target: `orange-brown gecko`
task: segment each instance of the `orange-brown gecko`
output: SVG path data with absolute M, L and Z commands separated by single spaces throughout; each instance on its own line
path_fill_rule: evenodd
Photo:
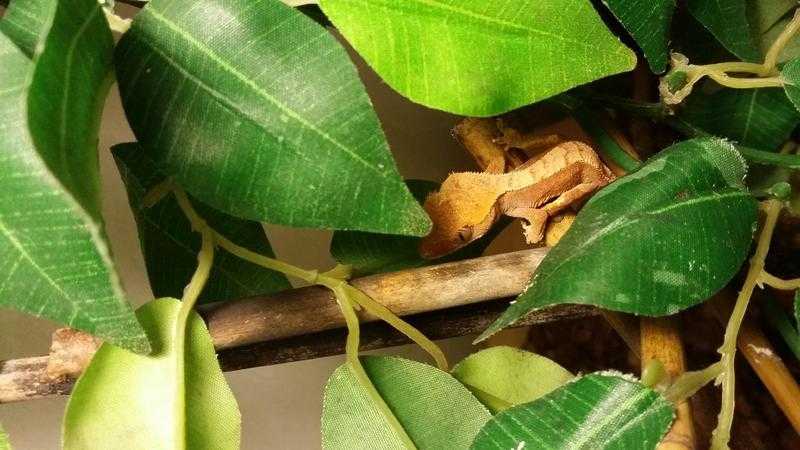
M 536 160 L 530 160 L 508 173 L 473 172 L 453 173 L 445 181 L 438 192 L 430 193 L 425 202 L 424 207 L 433 221 L 432 233 L 422 239 L 419 249 L 424 258 L 436 258 L 452 252 L 483 236 L 502 215 L 523 219 L 524 234 L 528 243 L 536 243 L 542 240 L 546 224 L 550 218 L 611 182 L 615 177 L 590 146 L 578 141 L 569 141 L 557 145 Z

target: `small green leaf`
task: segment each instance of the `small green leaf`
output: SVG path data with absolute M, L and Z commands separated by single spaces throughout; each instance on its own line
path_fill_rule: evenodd
M 426 235 L 431 224 L 423 209 L 413 199 L 399 175 L 374 110 L 353 65 L 342 46 L 325 29 L 301 13 L 276 0 L 254 3 L 249 0 L 153 0 L 138 14 L 129 32 L 121 39 L 114 59 L 126 114 L 140 144 L 169 176 L 202 202 L 237 217 L 292 226 L 357 230 L 406 235 Z
M 633 69 L 636 62 L 635 55 L 608 30 L 590 3 L 583 0 L 515 0 L 511 2 L 464 0 L 321 0 L 320 5 L 331 21 L 376 72 L 392 87 L 411 100 L 430 107 L 468 116 L 491 116 L 533 103 L 594 80 Z
M 800 57 L 788 61 L 783 67 L 781 71 L 781 76 L 784 82 L 784 89 L 787 96 L 794 105 L 796 109 L 800 110 Z
M 516 405 L 533 401 L 570 381 L 574 376 L 568 371 L 548 358 L 512 347 L 496 346 L 468 356 L 452 369 L 453 376 L 466 386 L 475 396 L 495 414 Z
M 90 448 L 115 449 L 159 449 L 168 450 L 180 448 L 219 450 L 240 448 L 241 419 L 237 404 L 219 366 L 210 335 L 199 315 L 191 313 L 186 329 L 186 348 L 177 350 L 174 345 L 176 325 L 181 304 L 179 300 L 166 298 L 147 303 L 136 314 L 153 342 L 153 354 L 148 356 L 134 354 L 109 344 L 103 344 L 73 389 L 65 415 L 63 430 L 63 449 L 68 450 L 81 450 Z M 176 353 L 184 350 L 185 373 L 176 373 Z M 176 402 L 183 390 L 185 394 L 185 410 L 176 410 Z
M 748 253 L 757 219 L 757 201 L 742 187 L 747 165 L 731 144 L 719 139 L 699 138 L 678 143 L 654 157 L 637 171 L 616 181 L 593 196 L 580 212 L 572 226 L 556 247 L 551 250 L 538 268 L 525 292 L 478 339 L 484 339 L 534 310 L 561 303 L 589 304 L 612 310 L 650 316 L 669 315 L 702 302 L 726 284 L 738 270 Z
M 674 417 L 673 406 L 658 393 L 626 377 L 598 373 L 585 376 L 554 391 L 538 400 L 511 408 L 497 415 L 485 425 L 471 447 L 476 450 L 557 449 L 568 450 L 589 449 L 654 449 L 668 430 Z
M 680 114 L 683 119 L 695 126 L 711 134 L 732 139 L 742 145 L 770 151 L 775 150 L 788 139 L 791 133 L 800 121 L 800 116 L 781 88 L 765 88 L 763 89 L 722 89 L 711 94 L 696 93 L 690 96 Z
M 468 448 L 474 437 L 491 415 L 467 389 L 450 375 L 426 364 L 393 357 L 369 356 L 361 358 L 363 366 L 378 391 L 416 445 L 421 450 L 451 449 L 456 450 Z M 322 418 L 322 434 L 323 448 L 328 450 L 385 449 L 403 448 L 395 433 L 389 426 L 345 364 L 339 367 L 331 376 L 325 388 Z
M 349 265 L 358 276 L 382 273 L 471 258 L 480 256 L 497 235 L 504 229 L 509 221 L 496 225 L 487 235 L 458 251 L 438 259 L 426 259 L 421 256 L 418 250 L 421 238 L 417 237 L 399 236 L 353 231 L 338 231 L 334 233 L 330 248 L 331 254 L 339 263 Z M 439 185 L 433 182 L 421 180 L 408 180 L 407 185 L 417 201 L 422 204 L 429 193 L 437 189 Z
M 100 115 L 109 85 L 113 40 L 104 16 L 96 0 L 75 0 L 68 3 L 51 0 L 26 0 L 13 3 L 0 34 L 0 153 L 0 258 L 0 305 L 50 319 L 88 332 L 134 351 L 147 352 L 150 346 L 123 293 L 114 270 L 102 228 L 97 138 Z M 33 27 L 36 23 L 39 28 L 20 30 L 19 23 Z M 3 34 L 11 29 L 24 32 L 10 35 Z
M 201 237 L 193 229 L 172 195 L 168 196 L 149 208 L 143 205 L 144 196 L 164 178 L 154 163 L 137 143 L 117 145 L 112 150 L 128 191 L 129 200 L 137 223 L 149 278 L 154 295 L 158 297 L 179 297 L 195 270 L 201 245 Z M 204 303 L 262 295 L 289 289 L 291 285 L 284 275 L 248 262 L 221 250 L 216 256 L 211 274 L 198 301 Z M 274 256 L 261 224 L 256 222 L 235 218 L 195 201 L 195 206 L 200 214 L 215 229 L 239 244 L 265 255 Z
M 691 14 L 710 31 L 719 42 L 730 52 L 745 61 L 758 62 L 761 58 L 761 54 L 755 43 L 748 20 L 746 0 L 688 0 L 688 8 Z
M 631 35 L 642 50 L 652 71 L 656 73 L 662 73 L 666 68 L 669 55 L 669 33 L 673 15 L 676 5 L 674 0 L 603 0 L 609 9 Z
M 11 450 L 11 447 L 10 442 L 8 436 L 1 425 L 0 426 L 0 450 Z

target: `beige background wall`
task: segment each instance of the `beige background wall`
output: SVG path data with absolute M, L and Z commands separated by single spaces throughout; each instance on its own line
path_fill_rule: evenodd
M 238 399 L 243 417 L 243 449 L 319 449 L 319 425 L 323 386 L 328 376 L 342 361 L 341 356 L 242 371 L 226 374 Z M 441 180 L 449 170 L 473 169 L 471 162 L 450 136 L 450 129 L 458 118 L 411 104 L 397 95 L 361 64 L 362 76 L 375 105 L 402 174 L 406 177 Z M 108 148 L 117 143 L 133 140 L 120 106 L 118 95 L 115 89 L 107 101 L 99 145 L 104 187 L 104 212 L 117 266 L 132 302 L 138 305 L 152 298 L 126 197 Z M 0 421 L 9 433 L 15 450 L 55 449 L 59 447 L 60 423 L 66 401 L 64 397 L 0 406 Z M 0 360 L 46 354 L 53 324 L 6 310 L 0 310 Z M 280 258 L 304 266 L 325 269 L 333 264 L 328 252 L 330 232 L 266 226 L 273 246 Z M 451 360 L 457 361 L 469 351 L 469 339 L 454 339 L 445 342 Z M 410 346 L 391 350 L 408 356 L 421 357 L 420 353 Z

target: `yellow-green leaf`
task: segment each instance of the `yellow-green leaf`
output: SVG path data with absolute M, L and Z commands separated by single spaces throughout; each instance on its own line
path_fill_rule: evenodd
M 533 401 L 575 378 L 570 372 L 551 360 L 542 356 L 512 347 L 496 346 L 470 355 L 455 366 L 452 370 L 452 375 L 468 388 L 494 414 L 516 405 Z
M 403 95 L 426 106 L 459 114 L 475 116 L 491 116 L 533 103 L 593 80 L 633 69 L 636 62 L 635 55 L 608 30 L 588 0 L 520 0 L 506 1 L 466 0 L 320 0 L 320 6 L 342 34 L 388 84 Z
M 137 449 L 160 450 L 190 449 L 195 450 L 238 450 L 241 431 L 240 415 L 236 401 L 222 374 L 209 333 L 199 315 L 191 313 L 186 328 L 185 349 L 174 348 L 175 336 L 181 301 L 166 298 L 147 303 L 136 312 L 153 345 L 153 352 L 150 356 L 138 355 L 106 343 L 98 351 L 74 388 L 68 404 L 63 427 L 63 446 L 65 450 L 83 450 L 87 449 L 122 450 Z M 178 373 L 176 362 L 178 352 L 183 352 L 185 371 Z

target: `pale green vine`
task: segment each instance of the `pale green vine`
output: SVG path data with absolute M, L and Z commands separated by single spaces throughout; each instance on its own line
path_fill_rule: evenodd
M 723 344 L 718 350 L 721 355 L 720 363 L 724 369 L 717 378 L 717 384 L 721 384 L 722 392 L 722 401 L 716 429 L 712 432 L 711 450 L 718 450 L 728 448 L 734 412 L 735 400 L 735 368 L 734 363 L 738 335 L 746 310 L 755 287 L 763 277 L 765 260 L 769 249 L 772 237 L 782 205 L 781 201 L 773 199 L 760 203 L 765 215 L 765 219 L 760 232 L 755 252 L 750 260 L 750 264 L 744 284 L 738 296 L 726 328 Z
M 662 78 L 659 88 L 664 104 L 679 104 L 691 93 L 696 83 L 706 77 L 710 78 L 725 87 L 737 89 L 748 89 L 772 87 L 783 87 L 784 83 L 777 70 L 777 61 L 786 46 L 797 34 L 800 30 L 800 9 L 798 9 L 793 18 L 782 32 L 769 48 L 762 64 L 743 62 L 727 62 L 704 65 L 696 65 L 690 64 L 688 58 L 679 53 L 673 53 L 671 60 L 671 71 Z M 734 76 L 734 74 L 745 75 L 747 76 Z
M 441 370 L 448 371 L 448 363 L 442 350 L 418 330 L 394 314 L 390 310 L 347 282 L 351 271 L 345 266 L 340 265 L 327 272 L 321 273 L 315 270 L 306 270 L 276 259 L 256 253 L 234 243 L 216 231 L 198 214 L 185 192 L 168 181 L 153 188 L 146 197 L 149 204 L 162 198 L 165 193 L 170 191 L 174 194 L 181 209 L 192 225 L 193 229 L 203 235 L 204 246 L 209 242 L 224 249 L 237 257 L 271 270 L 277 271 L 313 284 L 324 286 L 333 292 L 344 317 L 348 330 L 346 345 L 346 354 L 348 365 L 353 374 L 379 409 L 405 446 L 410 449 L 416 449 L 415 445 L 383 399 L 369 378 L 359 359 L 360 328 L 356 310 L 362 310 L 388 323 L 415 342 L 431 356 Z

